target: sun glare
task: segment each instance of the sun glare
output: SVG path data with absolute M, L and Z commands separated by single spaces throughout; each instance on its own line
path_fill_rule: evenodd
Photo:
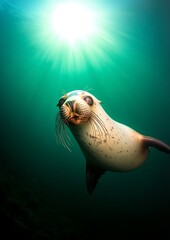
M 51 19 L 51 25 L 54 32 L 58 37 L 68 42 L 73 44 L 77 41 L 85 40 L 86 37 L 95 32 L 95 23 L 93 13 L 88 9 L 78 4 L 72 3 L 63 3 L 57 6 L 57 7 L 52 14 Z
M 117 24 L 120 24 L 120 19 L 117 19 L 117 13 L 116 9 L 109 9 L 104 7 L 104 5 L 96 4 L 96 1 L 85 0 L 83 1 L 62 1 L 58 2 L 51 0 L 51 4 L 47 3 L 38 10 L 37 16 L 30 21 L 30 27 L 29 36 L 33 42 L 40 48 L 39 55 L 43 59 L 52 63 L 52 67 L 62 72 L 81 71 L 86 71 L 87 67 L 91 66 L 101 70 L 103 66 L 108 67 L 113 61 L 111 59 L 114 53 L 119 50 L 120 42 L 117 33 L 119 29 Z

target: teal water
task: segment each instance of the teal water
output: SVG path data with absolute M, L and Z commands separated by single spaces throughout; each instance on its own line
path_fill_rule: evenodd
M 150 156 L 141 168 L 129 173 L 106 173 L 100 180 L 92 196 L 87 193 L 85 181 L 85 160 L 75 140 L 70 134 L 72 145 L 70 153 L 63 146 L 57 145 L 55 137 L 55 120 L 58 109 L 56 105 L 63 92 L 68 92 L 73 90 L 89 88 L 91 93 L 101 100 L 104 108 L 112 118 L 129 126 L 141 133 L 159 138 L 170 144 L 170 27 L 169 4 L 165 1 L 160 2 L 150 0 L 137 1 L 129 0 L 124 3 L 117 1 L 94 1 L 94 7 L 105 12 L 104 35 L 85 48 L 80 45 L 76 53 L 71 52 L 68 48 L 59 42 L 51 40 L 42 26 L 43 21 L 37 16 L 44 17 L 45 8 L 45 1 L 14 1 L 1 1 L 0 6 L 0 93 L 1 111 L 0 115 L 1 127 L 1 214 L 0 218 L 2 230 L 6 226 L 15 235 L 19 238 L 32 239 L 143 239 L 147 236 L 153 237 L 158 236 L 159 240 L 169 233 L 170 201 L 170 156 L 154 149 L 150 149 Z

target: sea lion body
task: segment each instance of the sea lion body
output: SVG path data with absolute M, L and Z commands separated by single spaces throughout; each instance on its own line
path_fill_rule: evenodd
M 98 114 L 102 120 L 107 130 L 107 134 L 100 135 L 95 133 L 90 123 L 90 122 L 81 125 L 75 126 L 70 126 L 70 129 L 81 148 L 86 158 L 93 164 L 106 170 L 113 171 L 128 171 L 132 170 L 136 168 L 142 164 L 146 158 L 148 154 L 148 149 L 144 145 L 143 140 L 143 136 L 127 126 L 122 124 L 115 121 L 109 117 L 101 106 L 98 106 Z
M 159 150 L 170 154 L 170 147 L 166 144 L 158 139 L 142 135 L 129 127 L 114 120 L 105 112 L 101 105 L 101 102 L 93 95 L 85 91 L 77 90 L 66 94 L 60 98 L 58 105 L 60 110 L 59 117 L 59 129 L 62 129 L 64 124 L 68 126 L 79 145 L 86 159 L 86 181 L 89 194 L 93 191 L 100 176 L 106 171 L 118 171 L 123 172 L 130 171 L 140 166 L 145 160 L 147 158 L 150 146 L 157 148 Z M 63 136 L 60 142 L 64 142 Z M 57 132 L 60 138 L 60 131 Z

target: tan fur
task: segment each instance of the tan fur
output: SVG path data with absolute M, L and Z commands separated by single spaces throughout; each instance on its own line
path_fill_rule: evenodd
M 128 171 L 132 170 L 136 168 L 142 164 L 146 158 L 148 154 L 148 150 L 143 141 L 144 137 L 140 134 L 127 126 L 117 122 L 110 118 L 110 117 L 104 110 L 101 105 L 99 100 L 89 93 L 77 90 L 78 94 L 74 94 L 75 91 L 67 94 L 67 101 L 73 100 L 77 103 L 80 101 L 82 104 L 82 97 L 87 95 L 92 97 L 94 102 L 92 106 L 89 106 L 85 103 L 87 107 L 95 113 L 102 121 L 105 127 L 106 131 L 101 134 L 101 133 L 96 126 L 93 126 L 90 120 L 83 122 L 80 124 L 74 124 L 69 127 L 81 148 L 88 162 L 88 159 L 92 164 L 101 168 L 105 170 L 116 171 Z

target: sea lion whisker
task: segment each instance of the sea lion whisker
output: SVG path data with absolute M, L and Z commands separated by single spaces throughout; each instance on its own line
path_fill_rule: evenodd
M 56 139 L 58 144 L 59 142 L 59 138 L 58 137 L 60 133 L 61 129 L 61 126 L 62 122 L 60 117 L 60 113 L 58 113 L 56 117 L 55 127 Z
M 71 153 L 70 145 L 71 147 L 71 142 L 65 127 L 64 122 L 62 125 L 62 133 L 64 134 L 61 135 L 63 144 L 63 146 L 69 150 Z
M 93 111 L 91 111 L 91 115 L 94 120 L 95 118 L 96 123 L 100 126 L 101 133 L 103 136 L 103 132 L 105 136 L 109 135 L 108 132 L 108 131 L 105 126 L 103 122 L 100 118 L 100 117 L 96 115 Z
M 69 143 L 71 142 L 68 134 L 66 130 L 65 125 L 60 116 L 60 113 L 58 113 L 56 120 L 56 135 L 57 143 L 62 145 L 70 151 L 71 151 L 70 148 L 71 144 Z
M 106 137 L 108 134 L 106 127 L 104 125 L 103 121 L 92 111 L 90 112 L 91 118 L 91 119 L 95 125 L 98 131 L 99 137 L 101 140 L 104 134 Z M 95 136 L 96 134 L 96 128 L 95 130 Z
M 94 89 L 93 88 L 89 88 L 88 84 L 84 89 L 85 92 L 94 91 Z
M 63 147 L 64 145 L 66 149 L 67 148 L 70 152 L 71 150 L 70 151 L 71 142 L 69 136 L 65 127 L 65 125 L 62 121 L 62 126 L 61 124 L 62 128 L 62 132 L 61 136 L 63 144 Z
M 62 89 L 62 94 L 65 95 L 66 93 L 65 89 Z
M 97 132 L 98 132 L 99 139 L 101 140 L 101 139 L 103 135 L 103 131 L 101 130 L 103 130 L 101 125 L 100 122 L 98 122 L 96 118 L 94 117 L 95 116 L 91 117 L 92 122 L 93 124 L 92 123 L 93 129 L 93 131 L 96 138 Z
M 99 123 L 101 122 L 96 121 L 98 120 L 94 118 L 94 122 L 97 128 L 99 136 L 100 141 L 101 140 L 103 136 L 103 129 L 101 124 Z
M 96 131 L 96 128 L 98 129 L 99 128 L 94 119 L 92 118 L 90 118 L 90 122 L 92 129 L 92 133 L 95 137 L 96 139 L 96 133 L 97 135 Z M 96 126 L 96 127 L 95 127 L 95 126 Z
M 107 133 L 107 130 L 103 122 L 100 117 L 96 115 L 93 111 L 90 112 L 94 115 L 92 116 L 95 117 L 95 118 L 102 126 L 105 130 Z
M 62 129 L 62 125 L 63 123 L 60 117 L 60 114 L 58 114 L 56 120 L 56 139 L 58 144 L 61 144 L 62 140 L 61 141 Z

